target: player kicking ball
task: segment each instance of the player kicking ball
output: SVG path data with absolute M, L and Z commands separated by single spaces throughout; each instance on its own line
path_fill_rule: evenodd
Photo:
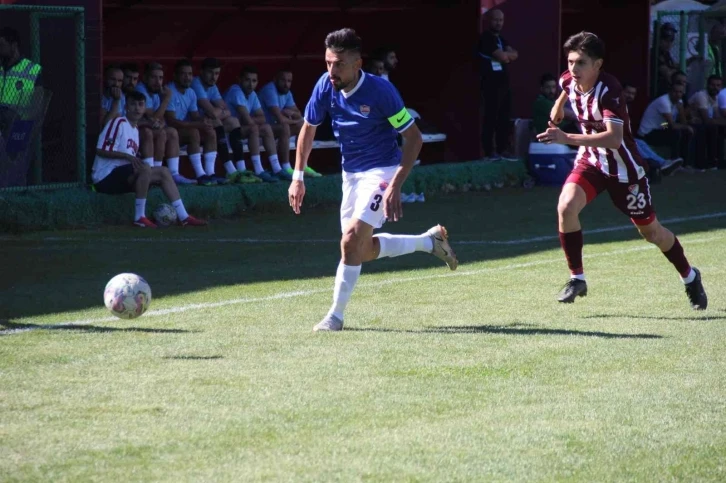
M 578 214 L 600 193 L 607 191 L 616 207 L 630 218 L 645 240 L 656 245 L 679 272 L 692 308 L 696 310 L 706 310 L 708 302 L 699 271 L 690 265 L 676 236 L 658 222 L 654 210 L 645 169 L 646 165 L 641 158 L 633 139 L 626 104 L 623 98 L 621 85 L 616 78 L 602 71 L 604 44 L 595 34 L 583 32 L 570 37 L 564 45 L 569 70 L 560 76 L 560 85 L 563 90 L 551 112 L 550 128 L 536 137 L 545 144 L 555 143 L 579 146 L 575 166 L 566 180 L 561 192 L 558 205 L 559 238 L 572 276 L 558 296 L 559 303 L 572 303 L 576 297 L 588 295 L 582 260 L 583 236 Z M 582 134 L 567 134 L 556 127 L 564 117 L 563 107 L 568 98 L 581 126 Z
M 446 229 L 439 224 L 420 235 L 393 235 L 385 233 L 373 234 L 386 220 L 397 221 L 402 218 L 401 187 L 410 172 L 422 146 L 422 137 L 395 87 L 384 79 L 364 73 L 361 69 L 361 40 L 353 29 L 342 29 L 331 33 L 325 39 L 327 72 L 317 82 L 305 110 L 303 126 L 298 137 L 295 168 L 289 191 L 289 203 L 295 213 L 299 214 L 305 192 L 303 176 L 312 147 L 316 128 L 330 114 L 335 132 L 341 146 L 343 178 L 343 197 L 340 213 L 342 234 L 341 245 L 342 259 L 337 269 L 332 307 L 320 323 L 314 326 L 313 331 L 341 331 L 344 323 L 344 312 L 360 274 L 362 263 L 386 257 L 394 257 L 420 251 L 431 253 L 445 262 L 451 270 L 457 269 L 458 261 L 448 242 Z M 402 152 L 397 148 L 397 132 L 404 138 Z

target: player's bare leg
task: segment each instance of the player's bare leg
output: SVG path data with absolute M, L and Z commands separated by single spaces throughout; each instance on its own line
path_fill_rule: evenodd
M 162 190 L 169 200 L 177 213 L 177 217 L 180 223 L 185 226 L 203 226 L 207 224 L 205 221 L 197 219 L 187 213 L 182 201 L 176 184 L 169 170 L 165 167 L 155 167 L 148 170 L 148 181 L 146 185 L 147 192 L 149 183 L 159 184 Z M 138 197 L 138 187 L 137 189 L 137 199 Z
M 292 177 L 288 171 L 284 168 L 290 167 L 289 161 L 290 153 L 290 148 L 291 126 L 287 124 L 276 124 L 271 126 L 271 131 L 277 139 L 277 143 L 276 154 L 270 154 L 268 157 L 274 176 L 280 180 L 291 181 Z
M 162 129 L 166 132 L 165 156 L 167 167 L 171 173 L 172 177 L 177 184 L 197 184 L 196 180 L 186 178 L 179 173 L 180 138 L 177 129 L 170 126 L 166 126 Z
M 178 131 L 180 141 L 180 145 L 186 145 L 190 161 L 195 173 L 197 183 L 201 185 L 209 186 L 216 183 L 211 178 L 206 175 L 202 163 L 200 130 L 193 128 L 183 128 Z
M 143 162 L 150 166 L 153 166 L 153 162 L 155 158 L 156 147 L 155 138 L 155 134 L 152 129 L 146 126 L 141 126 L 138 128 L 139 132 L 139 141 L 140 145 L 139 154 Z
M 448 242 L 448 234 L 444 227 L 437 225 L 421 235 L 393 235 L 385 233 L 373 235 L 374 226 L 357 219 L 352 219 L 341 238 L 341 261 L 337 269 L 333 299 L 333 304 L 327 315 L 312 330 L 317 331 L 338 331 L 343 329 L 344 311 L 360 274 L 362 263 L 385 257 L 395 257 L 419 251 L 431 253 L 445 262 L 451 270 L 455 270 L 459 264 L 454 252 Z
M 558 204 L 558 215 L 559 237 L 572 276 L 558 295 L 558 301 L 564 303 L 572 303 L 577 296 L 587 296 L 587 289 L 582 260 L 583 236 L 579 216 L 587 203 L 587 197 L 584 189 L 575 183 L 570 182 L 565 184 L 561 192 Z
M 683 248 L 675 235 L 669 230 L 660 224 L 658 220 L 654 218 L 652 222 L 645 225 L 641 225 L 636 222 L 636 227 L 645 240 L 657 246 L 678 271 L 685 286 L 685 290 L 689 299 L 691 306 L 694 310 L 705 310 L 708 304 L 708 300 L 701 279 L 700 271 L 696 268 L 692 267 L 685 256 Z

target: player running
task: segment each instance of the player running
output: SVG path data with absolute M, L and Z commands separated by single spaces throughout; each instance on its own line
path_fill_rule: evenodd
M 340 213 L 342 234 L 341 245 L 342 258 L 337 270 L 332 306 L 321 322 L 314 326 L 313 331 L 338 331 L 343 329 L 344 311 L 360 274 L 361 263 L 386 257 L 394 257 L 418 251 L 429 252 L 444 261 L 452 271 L 457 269 L 458 261 L 448 242 L 446 229 L 439 224 L 420 235 L 393 235 L 385 233 L 373 234 L 374 229 L 380 228 L 386 220 L 397 221 L 402 217 L 401 188 L 415 161 L 422 145 L 421 134 L 395 87 L 384 79 L 364 73 L 361 69 L 361 40 L 353 29 L 342 29 L 331 33 L 325 39 L 327 72 L 317 82 L 304 113 L 304 123 L 298 137 L 295 169 L 289 191 L 289 203 L 295 213 L 299 214 L 305 191 L 303 175 L 312 146 L 316 129 L 324 120 L 327 112 L 331 117 L 335 134 L 341 145 L 343 177 L 343 197 Z M 396 146 L 397 132 L 404 138 L 402 152 Z
M 644 164 L 638 152 L 629 127 L 630 123 L 620 83 L 611 75 L 601 71 L 604 53 L 604 44 L 594 33 L 582 32 L 570 37 L 564 45 L 569 69 L 560 76 L 560 85 L 563 90 L 551 112 L 550 128 L 537 136 L 539 141 L 547 144 L 554 143 L 580 146 L 574 168 L 566 180 L 561 192 L 558 205 L 559 238 L 572 276 L 558 296 L 559 302 L 572 303 L 576 297 L 588 295 L 582 260 L 583 236 L 578 214 L 601 192 L 607 191 L 616 207 L 629 217 L 645 240 L 656 245 L 679 272 L 692 308 L 696 310 L 705 310 L 708 302 L 699 271 L 690 265 L 676 236 L 658 222 L 653 206 Z M 556 127 L 564 117 L 563 106 L 568 97 L 578 118 L 583 134 L 567 134 Z

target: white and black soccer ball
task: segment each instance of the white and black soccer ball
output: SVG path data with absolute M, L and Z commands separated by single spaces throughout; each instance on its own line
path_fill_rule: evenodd
M 169 204 L 161 204 L 155 209 L 153 214 L 155 222 L 160 226 L 168 226 L 176 222 L 177 218 L 176 210 Z
M 133 319 L 142 315 L 149 307 L 151 300 L 151 290 L 149 285 L 144 278 L 132 273 L 122 273 L 113 277 L 107 284 L 104 291 L 104 303 L 107 309 L 114 315 L 123 319 Z

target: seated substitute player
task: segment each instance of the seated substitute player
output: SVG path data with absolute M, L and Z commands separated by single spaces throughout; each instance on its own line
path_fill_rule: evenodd
M 201 143 L 203 143 L 205 165 L 213 167 L 217 156 L 216 147 L 217 141 L 211 120 L 199 114 L 196 95 L 191 86 L 193 75 L 193 69 L 190 61 L 183 59 L 176 63 L 175 68 L 174 82 L 168 84 L 173 96 L 165 113 L 166 124 L 175 128 L 178 132 L 180 144 L 187 146 L 187 151 L 199 185 L 209 186 L 215 184 L 224 184 L 229 181 L 225 178 L 220 178 L 208 174 L 202 165 Z
M 458 261 L 448 242 L 446 229 L 439 224 L 420 235 L 393 235 L 385 233 L 373 234 L 386 220 L 397 221 L 402 217 L 401 188 L 422 146 L 422 137 L 395 87 L 380 77 L 365 74 L 361 69 L 361 40 L 353 30 L 345 28 L 331 33 L 325 39 L 327 72 L 317 82 L 305 110 L 303 126 L 297 144 L 295 169 L 289 191 L 289 202 L 295 213 L 299 214 L 305 191 L 304 170 L 311 151 L 316 128 L 329 113 L 341 146 L 343 177 L 343 197 L 340 214 L 342 232 L 341 247 L 342 257 L 337 270 L 332 306 L 327 315 L 314 327 L 313 331 L 338 331 L 343 329 L 344 311 L 360 274 L 362 263 L 381 258 L 398 256 L 418 251 L 429 252 L 441 259 L 453 270 L 457 269 Z M 397 132 L 404 137 L 403 150 L 399 150 L 396 143 Z
M 574 145 L 580 146 L 575 165 L 561 191 L 558 206 L 559 236 L 572 276 L 558 296 L 559 302 L 570 303 L 578 296 L 585 296 L 587 292 L 582 260 L 583 237 L 578 213 L 601 192 L 607 191 L 616 207 L 629 217 L 645 240 L 656 245 L 681 275 L 692 308 L 698 310 L 707 309 L 707 297 L 702 284 L 700 272 L 689 264 L 680 243 L 673 233 L 659 223 L 653 207 L 644 163 L 639 154 L 629 127 L 630 123 L 620 83 L 611 75 L 601 71 L 604 53 L 604 43 L 594 33 L 582 32 L 570 37 L 564 45 L 569 69 L 560 76 L 560 84 L 563 90 L 552 110 L 550 128 L 537 136 L 540 142 Z M 563 106 L 569 97 L 584 134 L 568 134 L 556 127 L 564 117 Z
M 262 108 L 278 142 L 277 152 L 283 171 L 288 173 L 291 167 L 289 162 L 290 154 L 289 142 L 291 137 L 298 134 L 303 124 L 302 114 L 296 105 L 291 90 L 293 75 L 289 69 L 281 69 L 276 74 L 274 80 L 268 83 L 260 89 L 259 98 Z
M 187 213 L 176 185 L 168 169 L 164 167 L 153 167 L 141 161 L 136 155 L 139 148 L 139 134 L 137 126 L 139 121 L 146 112 L 145 97 L 142 93 L 134 91 L 126 95 L 126 116 L 115 117 L 106 124 L 99 137 L 92 173 L 92 178 L 97 192 L 111 194 L 136 192 L 134 226 L 156 228 L 156 225 L 145 216 L 146 198 L 150 184 L 160 184 L 162 189 L 176 211 L 179 222 L 185 226 L 204 226 L 207 222 L 195 218 Z
M 239 162 L 244 160 L 242 138 L 239 120 L 233 115 L 223 99 L 217 86 L 217 82 L 221 73 L 221 63 L 215 58 L 206 58 L 202 61 L 200 76 L 194 78 L 191 85 L 196 95 L 199 109 L 205 117 L 211 120 L 216 134 L 217 146 L 217 155 L 220 159 L 225 169 L 227 179 L 232 182 L 245 182 L 246 174 L 237 170 L 233 161 L 229 159 L 229 152 L 227 144 L 227 132 L 229 137 L 229 141 L 235 160 Z M 205 170 L 207 175 L 214 176 L 215 166 L 215 160 L 205 161 Z

